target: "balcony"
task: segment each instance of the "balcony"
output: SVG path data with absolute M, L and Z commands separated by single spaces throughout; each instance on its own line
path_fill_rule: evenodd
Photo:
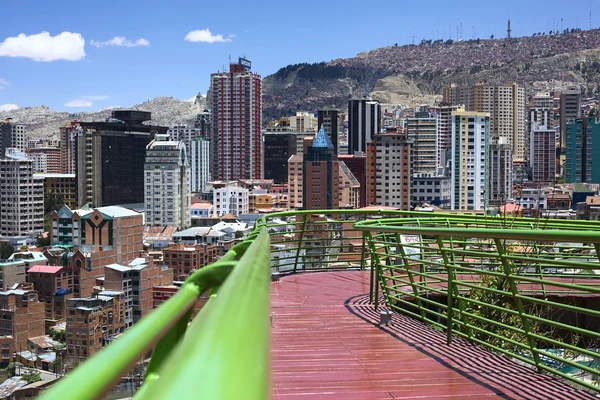
M 269 214 L 257 223 L 256 229 L 245 241 L 234 246 L 221 260 L 194 273 L 174 296 L 44 394 L 43 399 L 100 398 L 138 361 L 153 348 L 145 379 L 135 398 L 155 399 L 200 397 L 213 399 L 318 398 L 345 399 L 439 398 L 592 399 L 599 394 L 600 300 L 600 224 L 589 222 L 498 218 L 468 215 L 387 211 L 329 210 Z M 189 314 L 202 292 L 212 293 L 206 305 L 188 327 Z

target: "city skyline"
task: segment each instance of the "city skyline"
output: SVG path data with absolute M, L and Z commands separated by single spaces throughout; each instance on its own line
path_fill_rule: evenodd
M 361 52 L 390 45 L 418 43 L 423 39 L 473 38 L 506 37 L 506 21 L 510 18 L 513 37 L 564 27 L 586 29 L 598 26 L 589 10 L 568 9 L 558 15 L 552 2 L 530 2 L 522 4 L 515 1 L 483 6 L 470 0 L 459 9 L 446 9 L 440 1 L 427 9 L 408 5 L 389 12 L 382 8 L 355 8 L 351 4 L 304 2 L 290 10 L 278 2 L 264 2 L 258 6 L 237 2 L 207 7 L 183 0 L 163 5 L 151 2 L 141 7 L 135 4 L 121 4 L 110 0 L 99 5 L 64 2 L 58 4 L 14 5 L 10 16 L 0 28 L 0 109 L 46 105 L 58 111 L 95 111 L 114 106 L 127 107 L 165 94 L 183 100 L 191 99 L 199 92 L 205 94 L 210 82 L 209 73 L 227 69 L 229 59 L 245 56 L 253 62 L 253 70 L 264 77 L 289 64 L 326 61 L 353 56 Z M 324 24 L 323 14 L 339 23 Z M 302 25 L 289 23 L 300 20 Z M 304 34 L 298 35 L 299 25 Z M 401 29 L 396 23 L 402 19 Z

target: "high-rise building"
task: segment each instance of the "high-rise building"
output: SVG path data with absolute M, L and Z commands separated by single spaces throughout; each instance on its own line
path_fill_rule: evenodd
M 303 197 L 302 208 L 315 210 L 326 209 L 335 209 L 339 208 L 340 199 L 339 182 L 339 163 L 332 142 L 322 126 L 312 141 L 311 139 L 305 139 L 305 148 L 303 156 L 303 187 L 302 191 Z
M 323 109 L 317 111 L 318 119 L 318 127 L 323 127 L 326 133 L 329 137 L 334 147 L 335 154 L 340 154 L 338 145 L 339 141 L 339 114 L 338 110 L 332 109 Z
M 600 125 L 593 116 L 584 118 L 576 118 L 574 122 L 566 124 L 566 160 L 565 177 L 567 183 L 600 183 Z
M 102 206 L 144 203 L 144 165 L 146 153 L 146 147 L 156 134 L 165 134 L 168 128 L 142 124 L 151 119 L 151 112 L 128 110 L 115 110 L 113 114 L 114 119 L 104 122 L 80 122 L 83 132 L 77 136 L 77 170 L 78 204 L 82 207 L 86 204 L 96 207 Z
M 433 113 L 438 115 L 438 155 L 439 165 L 442 167 L 447 167 L 448 161 L 448 155 L 451 148 L 452 136 L 452 112 L 457 111 L 464 111 L 464 106 L 452 105 L 442 105 L 438 107 L 432 107 L 431 109 Z
M 282 133 L 268 132 L 264 135 L 264 148 L 263 152 L 264 156 L 264 179 L 272 179 L 275 184 L 282 184 L 287 183 L 288 175 L 288 161 L 290 157 L 296 153 L 296 143 L 297 137 L 295 133 L 281 132 Z
M 404 131 L 408 140 L 412 142 L 411 150 L 412 170 L 413 175 L 418 176 L 437 176 L 441 161 L 437 158 L 440 154 L 439 149 L 439 120 L 437 115 L 427 112 L 417 112 L 414 117 L 406 119 Z
M 239 63 L 230 65 L 230 72 L 221 72 L 212 74 L 209 92 L 209 103 L 212 114 L 211 129 L 211 150 L 213 157 L 211 172 L 214 180 L 222 181 L 242 179 L 260 179 L 263 173 L 262 158 L 262 92 L 260 75 L 251 73 L 248 60 L 240 58 Z
M 145 208 L 146 226 L 175 226 L 180 229 L 188 228 L 191 222 L 190 207 L 191 198 L 189 165 L 185 146 L 182 141 L 171 141 L 168 134 L 157 134 L 154 140 L 147 145 L 145 168 Z
M 526 144 L 526 100 L 525 89 L 514 83 L 498 86 L 483 84 L 476 84 L 472 86 L 462 86 L 452 85 L 444 89 L 444 102 L 456 105 L 463 104 L 467 112 L 471 111 L 489 113 L 490 117 L 490 136 L 503 138 L 512 149 L 513 159 L 518 160 L 523 160 L 525 156 Z
M 380 120 L 381 122 L 381 109 L 378 101 L 374 101 L 369 98 L 359 100 L 349 100 L 348 107 L 348 154 L 353 154 L 358 151 L 367 153 L 367 144 L 372 142 L 375 135 L 381 131 Z
M 34 175 L 33 162 L 25 153 L 16 149 L 7 149 L 5 154 L 0 160 L 0 236 L 24 236 L 42 232 L 43 228 L 44 206 L 43 181 Z
M 469 111 L 455 111 L 453 114 L 451 164 L 451 199 L 450 204 L 452 210 L 482 210 L 486 208 L 487 186 L 486 170 L 488 165 L 488 151 L 490 136 L 490 118 L 488 113 L 484 113 Z
M 210 141 L 205 135 L 197 135 L 190 144 L 190 151 L 189 155 L 191 179 L 191 191 L 194 193 L 199 193 L 204 191 L 207 183 L 211 181 L 210 168 L 211 153 L 210 150 Z
M 539 126 L 552 127 L 554 122 L 555 115 L 554 108 L 554 101 L 553 96 L 549 93 L 537 93 L 532 99 L 532 105 L 529 111 L 529 123 L 530 127 L 529 132 L 532 132 L 532 124 L 535 123 Z
M 303 153 L 292 155 L 288 160 L 288 208 L 293 209 L 301 209 L 303 201 Z
M 4 156 L 7 149 L 12 148 L 17 149 L 21 151 L 25 151 L 25 141 L 26 125 L 20 124 L 12 123 L 10 118 L 0 123 L 0 156 Z
M 541 126 L 534 122 L 531 126 L 529 146 L 529 166 L 531 170 L 531 177 L 534 182 L 552 183 L 556 181 L 556 129 L 552 129 L 545 126 Z
M 63 126 L 59 128 L 61 169 L 60 173 L 69 174 L 76 174 L 76 139 L 78 132 L 81 132 L 78 121 L 72 121 L 71 123 L 67 123 Z
M 398 209 L 408 210 L 411 206 L 412 189 L 411 184 L 412 168 L 411 151 L 412 143 L 406 140 L 406 136 L 396 132 L 389 128 L 385 133 L 375 135 L 374 139 L 375 159 L 375 205 L 391 207 Z
M 55 147 L 37 147 L 28 149 L 28 156 L 32 159 L 35 172 L 44 173 L 52 173 L 57 174 L 61 173 L 61 156 L 60 149 Z
M 488 204 L 492 206 L 503 206 L 508 200 L 512 198 L 512 183 L 513 177 L 512 168 L 513 164 L 512 159 L 512 148 L 501 138 L 491 138 L 488 149 L 488 180 L 487 193 Z
M 560 99 L 560 148 L 565 149 L 567 145 L 567 124 L 574 123 L 576 118 L 582 118 L 581 109 L 581 90 L 575 86 L 561 92 Z
M 183 142 L 186 148 L 190 170 L 191 188 L 191 192 L 195 193 L 199 193 L 204 191 L 206 183 L 211 181 L 210 170 L 210 166 L 211 158 L 209 133 L 210 121 L 209 123 L 210 113 L 206 110 L 199 115 L 196 121 L 197 127 L 191 128 L 186 125 L 174 125 L 170 127 L 167 133 L 172 141 L 179 141 Z
M 290 124 L 296 131 L 305 132 L 316 132 L 316 131 L 320 125 L 317 126 L 318 120 L 313 113 L 305 112 L 296 112 L 295 116 L 290 117 Z

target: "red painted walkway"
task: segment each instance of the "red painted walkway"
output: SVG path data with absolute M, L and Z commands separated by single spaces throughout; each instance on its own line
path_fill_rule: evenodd
M 351 400 L 360 399 L 588 399 L 596 398 L 568 385 L 458 339 L 448 346 L 445 335 L 407 317 L 395 315 L 393 327 L 377 327 L 378 315 L 368 303 L 369 274 L 363 271 L 304 273 L 285 277 L 272 285 L 272 399 L 293 400 L 307 398 Z

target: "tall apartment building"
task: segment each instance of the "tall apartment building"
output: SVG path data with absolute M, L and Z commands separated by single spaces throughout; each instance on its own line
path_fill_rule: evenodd
M 182 230 L 191 225 L 190 205 L 191 200 L 189 167 L 185 144 L 181 141 L 171 141 L 168 134 L 157 134 L 154 140 L 148 144 L 144 168 L 145 174 L 145 208 L 146 226 L 175 226 Z
M 156 134 L 165 134 L 168 128 L 142 124 L 151 119 L 151 112 L 127 110 L 117 110 L 112 112 L 114 118 L 106 122 L 81 122 L 82 133 L 77 136 L 77 146 L 76 151 L 77 157 L 76 170 L 78 193 L 78 203 L 81 208 L 86 204 L 95 207 L 130 204 L 139 204 L 144 203 L 144 164 L 147 146 Z
M 22 152 L 16 149 L 8 149 L 5 155 L 0 158 L 0 236 L 23 236 L 35 234 L 43 231 L 44 205 L 43 181 L 33 175 L 33 161 Z
M 442 166 L 439 158 L 439 119 L 437 115 L 427 112 L 417 112 L 413 118 L 406 118 L 404 131 L 408 140 L 412 142 L 411 150 L 412 172 L 415 176 L 437 176 L 439 168 Z
M 472 86 L 462 86 L 452 85 L 444 89 L 444 102 L 451 104 L 463 104 L 467 112 L 471 111 L 489 113 L 490 129 L 490 136 L 502 138 L 512 147 L 513 159 L 518 160 L 524 159 L 526 148 L 526 98 L 525 89 L 514 83 L 498 86 L 483 84 L 476 84 Z
M 600 183 L 600 124 L 592 117 L 576 118 L 574 122 L 566 124 L 566 160 L 565 177 L 567 183 Z
M 288 160 L 288 208 L 293 209 L 301 209 L 303 202 L 303 154 L 294 154 Z
M 438 116 L 438 159 L 441 167 L 446 167 L 449 161 L 449 152 L 451 148 L 452 138 L 452 113 L 456 111 L 464 111 L 464 106 L 454 105 L 442 105 L 438 107 L 431 107 L 431 111 Z
M 262 97 L 261 76 L 251 72 L 248 61 L 240 58 L 239 63 L 230 65 L 230 71 L 211 74 L 211 83 L 209 91 L 209 102 L 212 115 L 211 127 L 212 163 L 212 179 L 221 181 L 243 179 L 260 179 L 263 173 L 262 158 Z
M 488 151 L 490 136 L 490 118 L 488 113 L 484 113 L 469 111 L 455 111 L 453 115 L 451 165 L 451 199 L 450 204 L 452 210 L 483 210 L 487 205 L 486 199 L 488 194 L 487 189 L 487 178 L 486 171 L 488 167 Z
M 488 152 L 488 177 L 487 196 L 488 204 L 494 206 L 503 206 L 508 200 L 512 198 L 513 165 L 512 158 L 512 148 L 501 138 L 492 138 L 489 143 Z
M 305 132 L 316 132 L 319 126 L 318 124 L 318 120 L 313 113 L 305 112 L 296 112 L 296 115 L 290 117 L 290 124 L 296 131 Z
M 81 132 L 78 121 L 72 121 L 71 123 L 67 123 L 63 126 L 59 128 L 61 163 L 61 173 L 68 174 L 76 174 L 76 138 L 79 132 Z
M 562 91 L 560 97 L 560 145 L 561 149 L 565 149 L 567 146 L 567 125 L 575 122 L 576 119 L 582 117 L 581 110 L 581 89 L 574 87 Z
M 534 182 L 552 183 L 556 181 L 556 176 L 557 168 L 556 161 L 556 130 L 545 126 L 541 126 L 534 122 L 531 125 L 529 145 L 529 166 L 531 170 L 531 177 Z
M 305 140 L 303 159 L 303 178 L 302 191 L 303 197 L 302 208 L 315 210 L 326 209 L 335 209 L 339 208 L 340 199 L 339 176 L 339 162 L 333 145 L 329 137 L 322 126 L 312 141 L 310 138 Z
M 369 98 L 358 100 L 349 100 L 348 105 L 348 154 L 353 154 L 357 151 L 367 153 L 367 144 L 372 142 L 375 135 L 381 131 L 381 108 L 378 101 L 374 101 Z
M 222 216 L 228 214 L 236 216 L 249 213 L 249 190 L 245 188 L 227 186 L 216 189 L 213 189 L 213 208 L 215 216 Z
M 539 126 L 552 127 L 554 122 L 555 115 L 554 108 L 554 97 L 549 93 L 537 93 L 532 99 L 532 105 L 529 111 L 529 132 L 531 132 L 533 127 L 533 123 L 535 123 Z
M 179 142 L 183 142 L 185 145 L 188 153 L 191 151 L 190 146 L 193 141 L 195 137 L 201 135 L 201 129 L 194 127 L 192 128 L 185 124 L 179 124 L 170 126 L 167 133 L 171 141 Z
M 189 160 L 190 168 L 191 190 L 194 193 L 199 193 L 204 191 L 207 183 L 211 181 L 210 166 L 211 155 L 210 148 L 210 141 L 206 136 L 198 135 L 193 140 L 190 145 Z
M 375 204 L 377 205 L 406 210 L 410 209 L 411 205 L 412 188 L 411 186 L 412 168 L 411 149 L 412 143 L 406 140 L 406 136 L 388 129 L 386 133 L 375 135 L 374 141 L 375 155 Z
M 339 131 L 340 127 L 339 114 L 338 110 L 332 109 L 323 109 L 317 111 L 318 121 L 317 129 L 323 127 L 326 133 L 329 137 L 334 147 L 335 154 L 340 154 L 339 145 Z
M 17 149 L 21 151 L 25 151 L 25 141 L 26 125 L 20 124 L 12 123 L 10 118 L 0 123 L 0 156 L 4 156 L 7 150 L 11 148 Z
M 60 149 L 56 147 L 37 147 L 28 149 L 28 154 L 33 162 L 34 172 L 45 173 L 61 173 L 61 156 Z
M 144 227 L 142 214 L 122 207 L 112 206 L 94 209 L 86 208 L 73 211 L 65 205 L 60 210 L 50 213 L 50 228 L 49 236 L 51 246 L 60 245 L 70 250 L 50 261 L 53 264 L 65 267 L 64 271 L 71 282 L 74 297 L 90 297 L 93 293 L 97 278 L 105 275 L 104 266 L 111 264 L 127 264 L 139 257 L 143 250 L 143 233 Z
M 295 133 L 289 132 L 267 132 L 264 136 L 263 148 L 264 160 L 264 179 L 272 179 L 275 184 L 282 184 L 287 183 L 288 161 L 290 157 L 296 153 L 296 145 L 297 137 Z

